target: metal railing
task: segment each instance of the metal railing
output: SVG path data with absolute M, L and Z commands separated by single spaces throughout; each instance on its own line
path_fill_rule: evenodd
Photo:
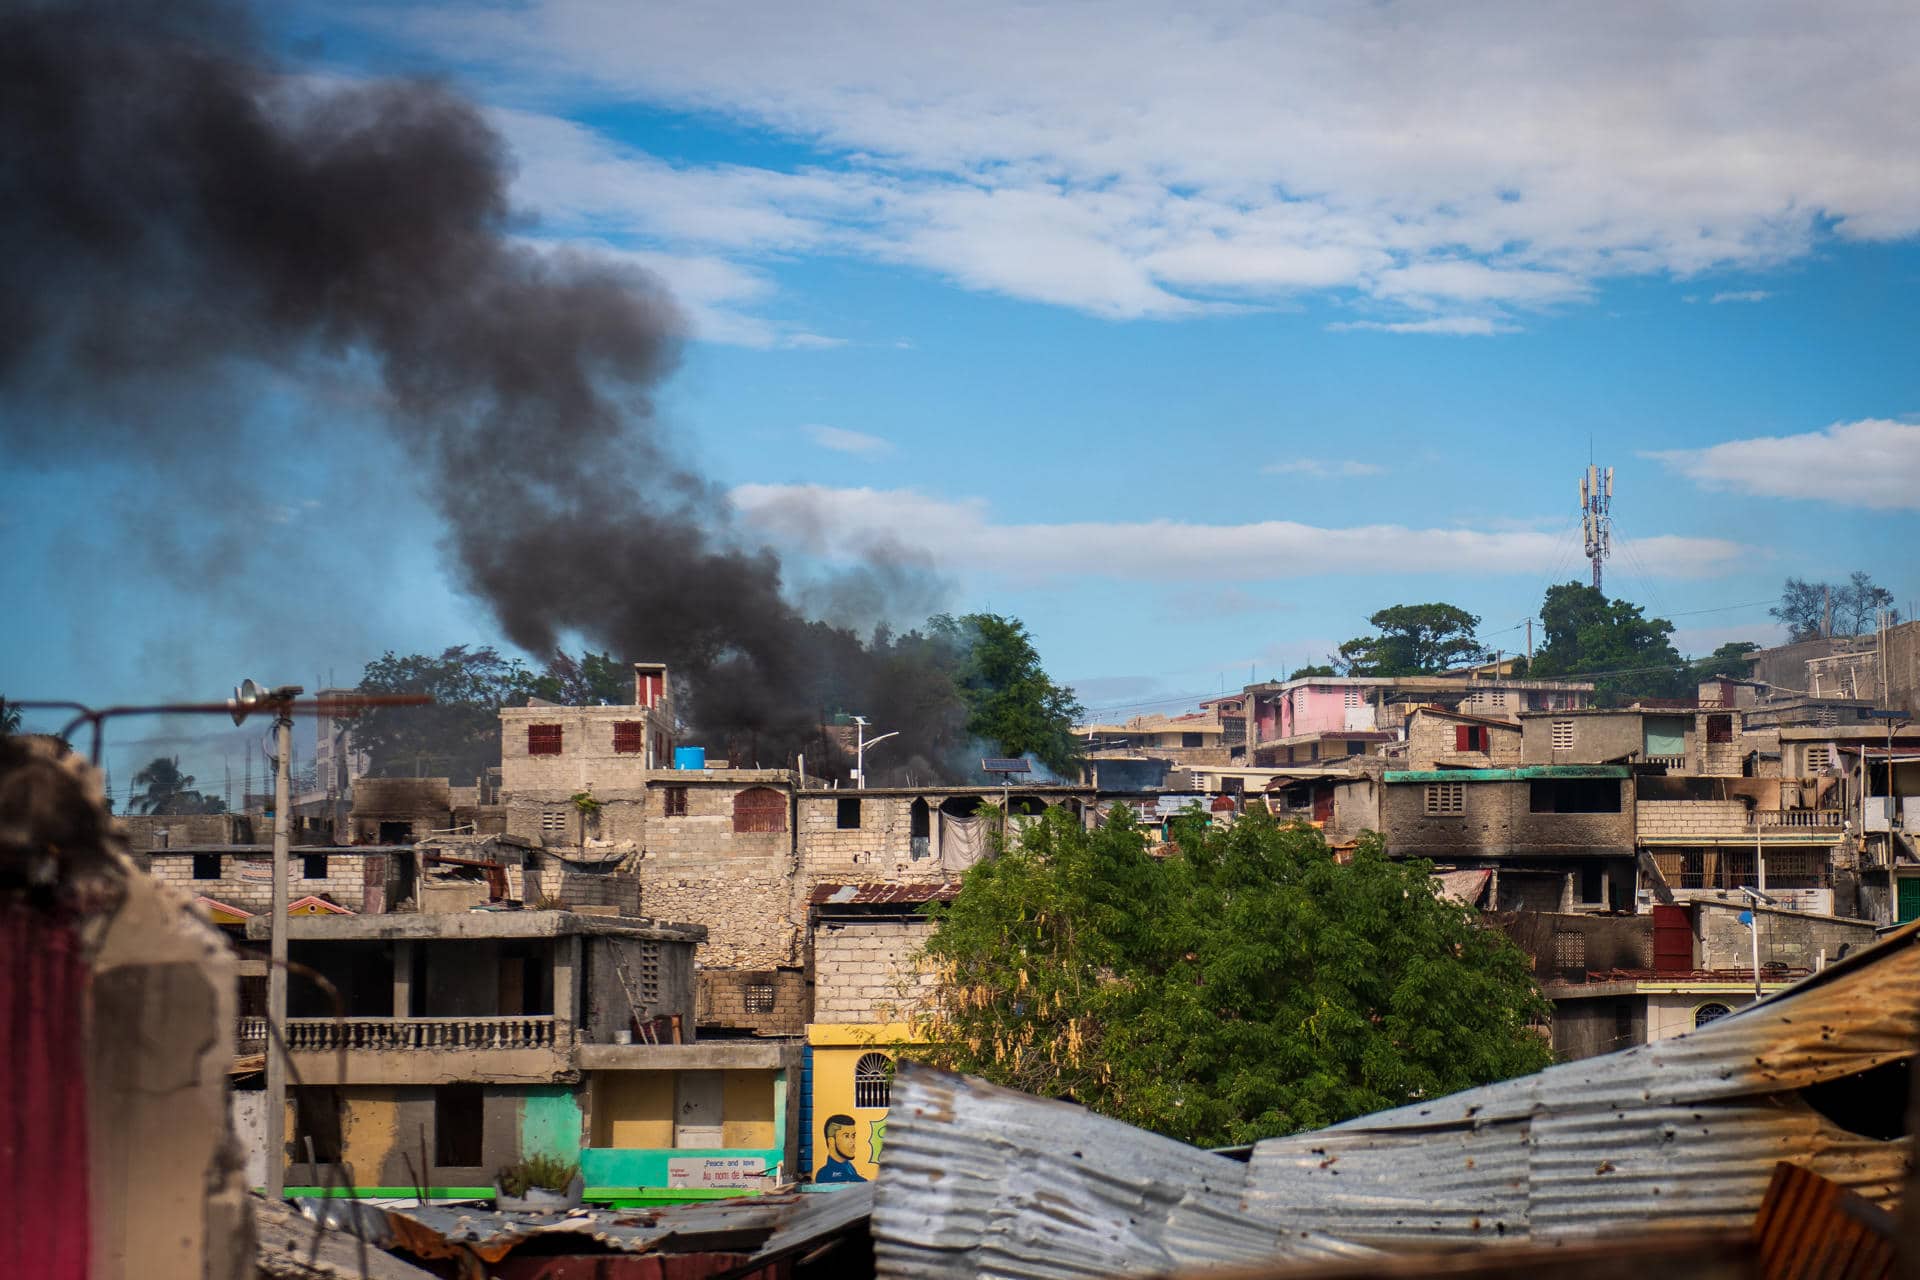
M 291 1018 L 286 1024 L 286 1039 L 289 1052 L 315 1052 L 339 1050 L 511 1050 L 555 1048 L 557 1040 L 556 1018 L 549 1016 L 366 1018 Z
M 1839 809 L 1793 809 L 1789 810 L 1754 810 L 1749 813 L 1747 824 L 1750 828 L 1829 829 L 1838 830 L 1845 824 L 1845 814 Z

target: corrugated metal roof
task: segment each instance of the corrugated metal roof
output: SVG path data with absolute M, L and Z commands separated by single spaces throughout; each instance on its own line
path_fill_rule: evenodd
M 1157 1272 L 1204 1262 L 1284 1257 L 1319 1259 L 1368 1256 L 1371 1251 L 1337 1239 L 1250 1217 L 1241 1209 L 1242 1164 L 1062 1103 L 1049 1101 L 905 1062 L 894 1081 L 884 1164 L 876 1186 L 873 1231 L 878 1275 L 1046 1278 Z
M 625 1253 L 730 1253 L 764 1262 L 827 1239 L 860 1224 L 872 1211 L 873 1193 L 870 1187 L 854 1187 L 831 1193 L 797 1193 L 748 1196 L 631 1210 L 593 1210 L 565 1215 L 514 1214 L 474 1205 L 433 1205 L 378 1209 L 349 1201 L 304 1199 L 295 1202 L 306 1214 L 344 1232 L 357 1220 L 369 1242 L 383 1247 L 402 1246 L 421 1256 L 455 1256 L 466 1252 L 490 1261 L 499 1260 L 527 1241 L 538 1239 L 547 1253 L 571 1234 Z
M 819 884 L 813 890 L 808 901 L 814 905 L 869 905 L 918 904 L 935 901 L 950 901 L 958 895 L 961 885 L 958 881 L 919 883 L 897 883 Z
M 1617 1229 L 1618 1223 L 1733 1227 L 1751 1219 L 1777 1160 L 1793 1161 L 1883 1204 L 1896 1197 L 1913 1139 L 1882 1140 L 1851 1132 L 1815 1110 L 1797 1090 L 1908 1058 L 1920 1037 L 1920 948 L 1910 927 L 1814 977 L 1693 1033 L 1352 1121 L 1330 1129 L 1256 1143 L 1247 1174 L 1249 1207 L 1362 1240 L 1486 1238 L 1488 1231 L 1561 1237 Z
M 1883 1206 L 1897 1197 L 1914 1141 L 1853 1132 L 1820 1111 L 1800 1089 L 1843 1080 L 1879 1124 L 1896 1118 L 1898 1102 L 1880 1099 L 1859 1073 L 1912 1057 L 1920 1037 L 1920 925 L 1913 925 L 1766 1000 L 1684 1036 L 1361 1118 L 1325 1130 L 1259 1142 L 1244 1166 L 1084 1111 L 907 1064 L 896 1079 L 887 1158 L 878 1184 L 873 1231 L 881 1275 L 1056 1277 L 1179 1269 L 1272 1256 L 1336 1257 L 1363 1244 L 1459 1243 L 1502 1237 L 1574 1238 L 1635 1228 L 1735 1228 L 1751 1223 L 1778 1161 L 1791 1160 Z

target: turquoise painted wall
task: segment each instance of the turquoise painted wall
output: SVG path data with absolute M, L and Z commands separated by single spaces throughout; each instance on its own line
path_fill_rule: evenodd
M 549 1155 L 571 1162 L 580 1157 L 583 1138 L 583 1118 L 579 1102 L 572 1086 L 532 1087 L 523 1093 L 520 1117 L 520 1151 L 522 1156 Z
M 626 1187 L 666 1188 L 669 1184 L 669 1161 L 680 1159 L 759 1157 L 770 1175 L 778 1169 L 783 1159 L 782 1149 L 777 1147 L 765 1149 L 697 1149 L 588 1148 L 578 1153 L 587 1188 Z M 779 1181 L 779 1177 L 768 1177 L 769 1185 Z

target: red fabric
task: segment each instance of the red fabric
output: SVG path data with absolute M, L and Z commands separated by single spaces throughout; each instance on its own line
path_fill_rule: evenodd
M 43 913 L 18 904 L 0 906 L 0 1027 L 5 1029 L 4 1049 L 0 1051 L 0 1193 L 10 1201 L 10 1210 L 0 1213 L 0 1275 L 59 1280 L 86 1280 L 89 1257 L 87 1100 L 85 1083 L 87 970 L 73 929 Z

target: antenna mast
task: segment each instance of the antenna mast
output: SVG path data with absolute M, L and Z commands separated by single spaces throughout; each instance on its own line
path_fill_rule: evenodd
M 1611 547 L 1610 505 L 1613 489 L 1613 467 L 1601 468 L 1590 464 L 1581 478 L 1580 493 L 1584 549 L 1592 567 L 1591 585 L 1597 591 L 1602 590 L 1602 561 L 1610 555 Z

